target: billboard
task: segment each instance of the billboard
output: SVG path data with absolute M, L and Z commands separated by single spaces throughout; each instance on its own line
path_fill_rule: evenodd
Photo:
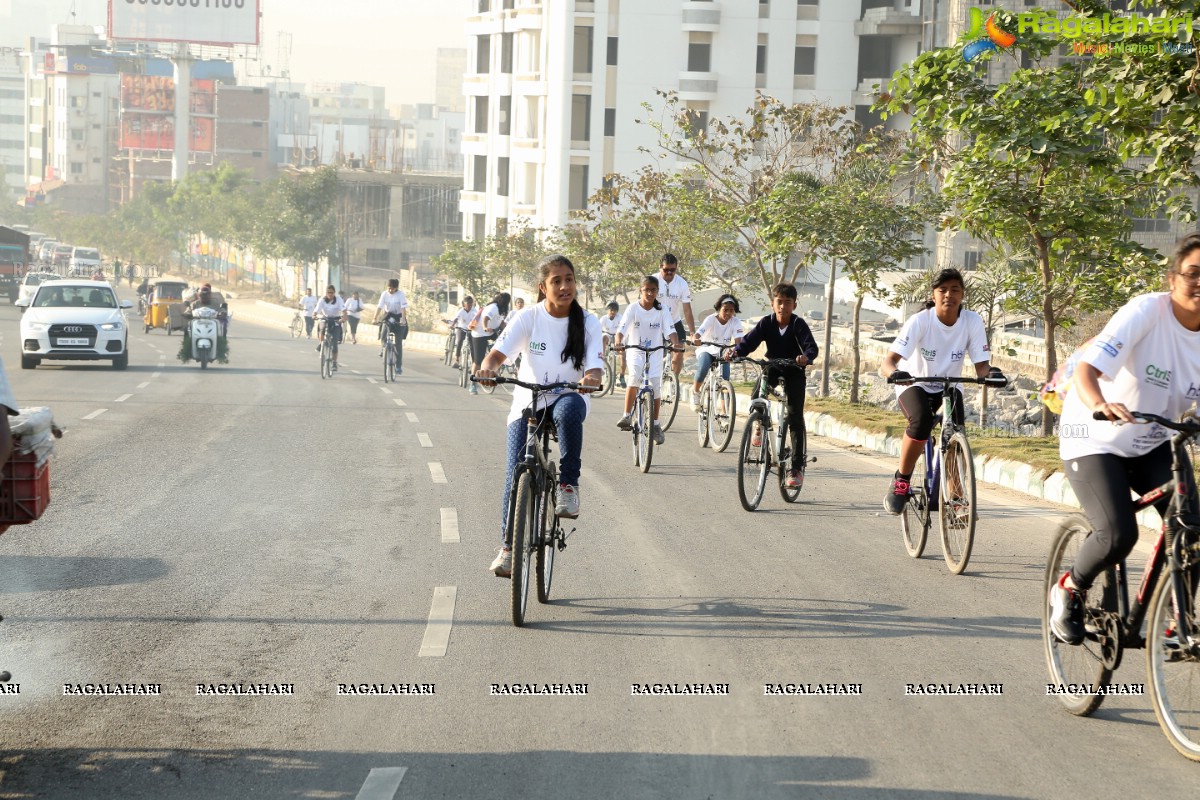
M 222 46 L 241 44 L 257 45 L 259 41 L 260 0 L 109 0 L 109 35 L 111 39 L 186 42 Z
M 119 147 L 128 150 L 172 151 L 174 147 L 175 124 L 174 115 L 176 102 L 175 85 L 172 78 L 152 75 L 121 74 L 121 103 Z M 211 80 L 192 80 L 191 85 L 189 127 L 189 149 L 193 152 L 213 152 L 215 144 L 215 95 L 216 83 Z

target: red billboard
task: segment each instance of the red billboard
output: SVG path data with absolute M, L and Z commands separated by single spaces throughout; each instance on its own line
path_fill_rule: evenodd
M 121 112 L 119 148 L 130 150 L 174 151 L 176 93 L 174 81 L 171 77 L 122 74 L 121 79 Z M 189 127 L 189 150 L 193 152 L 213 152 L 215 148 L 215 98 L 216 82 L 210 79 L 191 80 Z

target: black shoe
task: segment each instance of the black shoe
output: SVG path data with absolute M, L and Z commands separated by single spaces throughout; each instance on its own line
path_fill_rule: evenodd
M 1050 628 L 1055 637 L 1067 645 L 1079 645 L 1085 640 L 1084 609 L 1086 593 L 1064 586 L 1066 574 L 1050 589 Z
M 889 514 L 898 515 L 902 513 L 905 505 L 910 495 L 910 488 L 909 481 L 899 477 L 895 476 L 891 487 L 885 497 L 883 503 L 885 509 Z

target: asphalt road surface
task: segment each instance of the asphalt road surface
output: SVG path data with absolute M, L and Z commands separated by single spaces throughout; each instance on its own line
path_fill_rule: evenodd
M 20 370 L 16 308 L 0 308 L 0 347 L 19 403 L 50 406 L 66 432 L 52 467 L 52 504 L 42 520 L 0 536 L 0 667 L 12 671 L 19 694 L 0 694 L 0 798 L 834 798 L 995 798 L 1192 796 L 1200 768 L 1176 755 L 1158 728 L 1147 696 L 1111 697 L 1092 719 L 1072 718 L 1049 696 L 1037 620 L 1048 539 L 1063 511 L 1000 490 L 985 490 L 975 552 L 966 576 L 948 574 L 935 538 L 920 561 L 904 555 L 897 521 L 879 510 L 892 466 L 886 460 L 818 439 L 801 503 L 788 507 L 770 486 L 759 513 L 745 513 L 737 501 L 734 452 L 700 451 L 685 407 L 647 475 L 635 471 L 614 398 L 596 399 L 586 427 L 581 517 L 557 568 L 552 603 L 531 603 L 525 629 L 509 622 L 508 587 L 487 570 L 497 545 L 507 394 L 470 397 L 435 355 L 409 351 L 399 383 L 384 386 L 375 346 L 345 347 L 336 377 L 322 381 L 312 341 L 234 320 L 229 364 L 205 370 L 176 361 L 179 337 L 133 329 L 129 370 L 79 363 Z M 999 695 L 912 696 L 907 684 L 1001 684 Z M 765 686 L 832 683 L 850 695 L 768 695 Z M 1146 683 L 1144 657 L 1129 653 L 1114 682 Z M 587 694 L 496 694 L 526 684 L 537 690 L 558 685 Z M 646 685 L 701 689 L 701 694 L 634 694 Z M 377 685 L 407 694 L 345 694 L 347 686 Z M 128 686 L 158 694 L 88 694 Z M 270 693 L 222 695 L 221 684 Z

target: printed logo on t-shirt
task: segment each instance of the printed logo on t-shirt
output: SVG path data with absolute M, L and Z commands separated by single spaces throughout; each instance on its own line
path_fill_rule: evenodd
M 1186 393 L 1186 397 L 1193 399 L 1200 399 L 1200 386 L 1198 386 L 1189 381 L 1189 387 Z
M 902 337 L 897 337 L 895 344 L 900 347 L 905 347 L 908 343 L 908 336 Z
M 1123 346 L 1123 342 L 1115 337 L 1109 336 L 1101 338 L 1099 336 L 1095 341 L 1095 343 L 1107 356 L 1115 358 Z
M 958 362 L 962 361 L 964 355 L 964 351 L 955 351 L 951 353 L 951 362 Z
M 546 352 L 546 342 L 537 342 L 530 340 L 528 349 L 532 353 L 542 353 Z
M 937 351 L 933 349 L 921 348 L 922 357 L 927 361 L 931 362 L 936 360 Z
M 1171 371 L 1161 369 L 1151 364 L 1146 367 L 1145 374 L 1146 381 L 1151 384 L 1163 388 L 1169 388 L 1171 380 Z

